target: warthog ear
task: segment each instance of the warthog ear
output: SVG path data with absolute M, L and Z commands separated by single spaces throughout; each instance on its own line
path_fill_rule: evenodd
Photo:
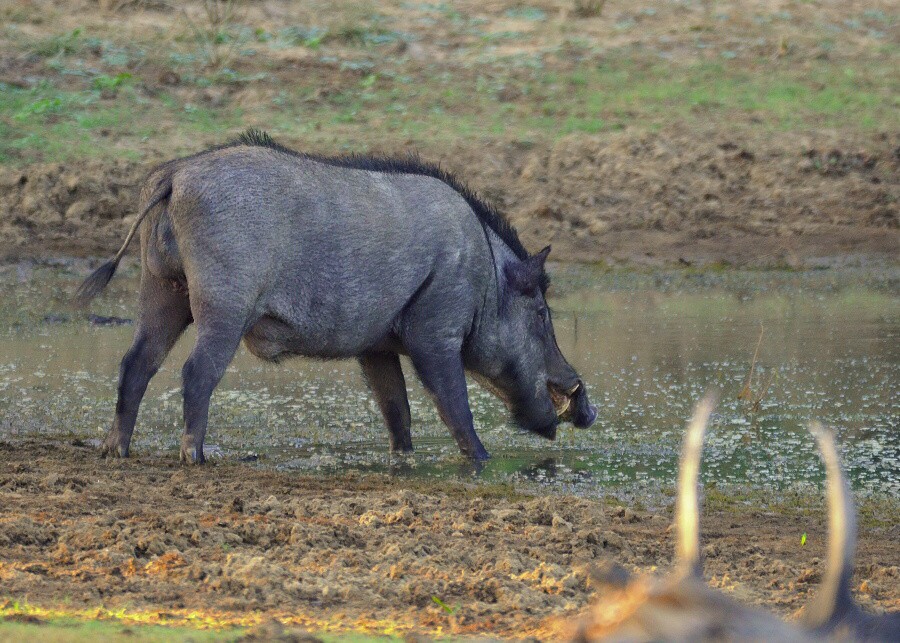
M 544 248 L 536 255 L 530 257 L 528 261 L 534 262 L 542 269 L 551 250 L 551 246 L 549 245 Z
M 522 294 L 529 296 L 535 296 L 539 288 L 545 283 L 544 264 L 552 248 L 548 246 L 538 253 L 523 260 L 507 262 L 504 266 L 504 276 L 512 288 Z

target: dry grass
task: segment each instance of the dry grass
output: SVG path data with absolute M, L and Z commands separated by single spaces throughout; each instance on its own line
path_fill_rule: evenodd
M 772 369 L 767 377 L 763 382 L 761 376 L 757 376 L 754 383 L 754 376 L 757 375 L 756 368 L 758 356 L 764 333 L 764 327 L 760 324 L 760 332 L 758 340 L 750 366 L 747 380 L 737 398 L 745 403 L 747 409 L 750 413 L 754 414 L 758 412 L 761 404 L 767 395 L 770 389 L 776 374 L 776 370 Z
M 233 57 L 238 43 L 234 33 L 235 27 L 240 20 L 236 7 L 236 0 L 201 0 L 199 14 L 192 17 L 187 8 L 182 7 L 182 13 L 189 28 L 199 44 L 209 67 L 215 70 L 220 70 L 226 66 Z
M 575 0 L 573 4 L 573 13 L 576 17 L 583 18 L 597 17 L 601 16 L 606 0 Z

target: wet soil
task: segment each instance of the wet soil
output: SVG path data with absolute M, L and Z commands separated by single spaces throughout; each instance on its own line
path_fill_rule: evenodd
M 173 460 L 139 454 L 128 461 L 101 461 L 94 449 L 81 442 L 29 441 L 0 443 L 0 580 L 4 595 L 73 610 L 94 607 L 156 614 L 161 620 L 203 616 L 219 624 L 250 624 L 274 618 L 314 629 L 351 629 L 386 632 L 467 633 L 554 638 L 594 598 L 588 570 L 601 559 L 611 558 L 631 570 L 646 571 L 669 567 L 672 549 L 671 510 L 657 513 L 567 496 L 530 497 L 506 488 L 456 482 L 427 483 L 374 475 L 314 477 L 254 468 L 253 464 L 221 461 L 201 468 L 182 467 Z M 778 507 L 720 501 L 705 509 L 703 521 L 706 574 L 712 584 L 788 616 L 805 603 L 823 574 L 825 518 L 817 501 Z M 900 534 L 894 520 L 864 512 L 855 584 L 859 601 L 871 610 L 900 608 Z M 809 542 L 801 548 L 798 529 L 809 532 Z
M 900 248 L 900 166 L 900 138 L 888 137 L 867 144 L 783 135 L 777 139 L 733 140 L 725 132 L 714 132 L 701 136 L 696 133 L 618 133 L 594 136 L 570 136 L 548 144 L 524 147 L 516 142 L 495 141 L 476 147 L 460 144 L 455 149 L 425 150 L 425 156 L 443 163 L 500 206 L 519 229 L 526 244 L 534 250 L 552 242 L 555 259 L 593 262 L 659 264 L 727 263 L 750 266 L 814 266 L 895 259 Z M 86 161 L 76 164 L 42 164 L 21 168 L 0 168 L 0 259 L 59 255 L 108 255 L 116 251 L 135 217 L 138 189 L 150 166 L 133 162 Z

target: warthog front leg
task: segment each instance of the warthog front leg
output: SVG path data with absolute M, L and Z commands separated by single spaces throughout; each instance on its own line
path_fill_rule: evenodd
M 434 398 L 441 417 L 450 430 L 463 454 L 475 460 L 485 460 L 491 458 L 475 432 L 473 418 L 469 404 L 464 370 L 461 355 L 457 353 L 432 352 L 410 349 L 413 363 L 424 385 Z
M 143 274 L 140 297 L 140 314 L 133 344 L 122 360 L 120 367 L 116 413 L 112 426 L 103 443 L 102 455 L 127 458 L 140 404 L 149 382 L 161 365 L 181 334 L 191 321 L 190 311 L 187 297 L 174 293 L 152 275 Z
M 364 376 L 380 408 L 386 425 L 390 432 L 391 451 L 400 452 L 412 452 L 413 448 L 410 434 L 411 417 L 404 376 L 398 355 L 391 353 L 367 353 L 359 358 Z

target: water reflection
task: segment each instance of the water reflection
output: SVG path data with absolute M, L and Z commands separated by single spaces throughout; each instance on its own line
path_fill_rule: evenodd
M 854 486 L 866 492 L 900 494 L 900 341 L 900 310 L 896 273 L 732 273 L 725 275 L 601 273 L 584 268 L 556 268 L 552 304 L 559 345 L 583 377 L 601 414 L 591 430 L 562 429 L 555 444 L 515 430 L 499 401 L 473 383 L 469 392 L 478 430 L 494 459 L 477 467 L 463 460 L 421 387 L 410 379 L 415 456 L 403 457 L 387 454 L 387 433 L 353 362 L 292 361 L 278 366 L 261 363 L 241 349 L 214 396 L 210 416 L 210 440 L 225 458 L 244 459 L 248 466 L 269 466 L 315 472 L 376 471 L 401 476 L 472 478 L 518 484 L 547 484 L 576 493 L 597 494 L 610 487 L 637 489 L 673 484 L 681 431 L 694 401 L 711 385 L 722 391 L 722 402 L 713 421 L 703 467 L 703 478 L 769 489 L 822 480 L 822 471 L 804 424 L 813 416 L 838 427 Z M 91 440 L 103 436 L 113 412 L 118 362 L 131 341 L 132 327 L 94 326 L 64 303 L 80 275 L 36 267 L 23 275 L 13 269 L 0 270 L 0 436 L 45 435 Z M 149 387 L 136 430 L 134 450 L 176 453 L 181 429 L 180 369 L 194 338 L 188 332 Z M 761 378 L 772 378 L 771 389 L 753 414 L 736 398 L 745 381 L 761 324 L 765 329 L 758 360 Z M 111 292 L 90 311 L 104 317 L 133 317 L 137 281 L 133 276 L 112 282 Z

